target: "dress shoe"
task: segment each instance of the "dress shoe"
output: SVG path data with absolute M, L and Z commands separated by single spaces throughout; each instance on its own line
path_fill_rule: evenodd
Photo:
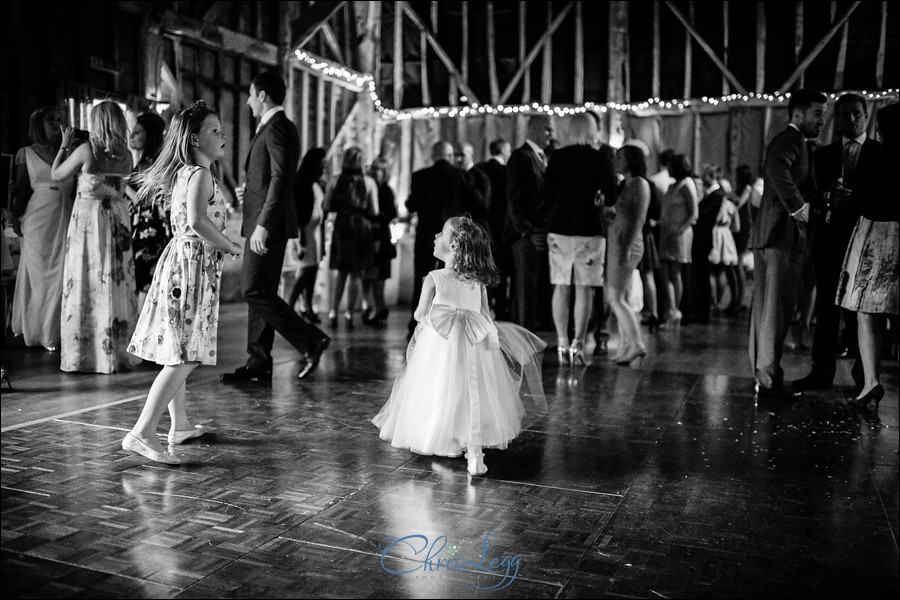
M 155 462 L 177 465 L 181 463 L 180 459 L 177 455 L 168 452 L 155 450 L 129 432 L 122 441 L 122 448 L 129 451 L 139 454 Z
M 321 323 L 321 320 L 315 312 L 311 310 L 305 311 L 300 315 L 309 322 L 313 324 L 317 324 Z
M 815 372 L 811 372 L 807 376 L 795 381 L 791 385 L 791 389 L 799 391 L 830 390 L 833 385 L 833 377 L 828 377 Z
M 313 349 L 305 355 L 301 362 L 301 368 L 297 379 L 303 379 L 308 376 L 311 372 L 315 370 L 319 363 L 322 354 L 329 345 L 332 339 L 324 335 L 315 345 Z
M 193 429 L 180 431 L 170 430 L 167 440 L 169 445 L 176 445 L 184 443 L 188 439 L 198 438 L 206 434 L 209 431 L 201 425 L 197 425 Z
M 863 396 L 850 400 L 849 403 L 853 408 L 860 409 L 866 408 L 871 401 L 875 400 L 875 408 L 877 413 L 879 404 L 885 393 L 883 387 L 879 384 L 878 384 Z
M 765 387 L 757 383 L 755 387 L 755 391 L 757 400 L 762 401 L 793 402 L 803 397 L 803 392 L 787 390 L 783 387 Z
M 271 381 L 272 375 L 271 370 L 267 371 L 252 369 L 250 369 L 245 366 L 237 368 L 234 372 L 222 374 L 221 378 L 224 383 L 233 383 L 245 381 L 256 380 L 263 382 Z

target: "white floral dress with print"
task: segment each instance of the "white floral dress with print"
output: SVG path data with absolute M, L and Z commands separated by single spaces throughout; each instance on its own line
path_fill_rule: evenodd
M 190 180 L 203 167 L 187 166 L 179 170 L 171 197 L 171 224 L 173 236 L 160 257 L 145 303 L 129 347 L 129 353 L 164 366 L 193 362 L 209 365 L 216 365 L 218 311 L 223 254 L 221 250 L 200 238 L 187 222 L 187 191 Z M 225 202 L 216 181 L 213 195 L 207 202 L 207 215 L 220 231 L 224 231 L 226 222 Z

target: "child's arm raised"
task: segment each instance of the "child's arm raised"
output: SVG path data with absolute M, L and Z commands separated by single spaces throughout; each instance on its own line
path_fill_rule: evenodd
M 225 252 L 240 256 L 243 247 L 224 235 L 207 216 L 207 200 L 214 195 L 214 184 L 212 175 L 208 169 L 200 168 L 190 178 L 187 191 L 187 213 L 188 223 L 195 232 L 206 241 L 216 246 Z
M 431 305 L 435 294 L 435 286 L 432 275 L 430 274 L 423 279 L 423 285 L 418 305 L 414 313 L 414 317 L 417 322 L 421 322 L 429 314 Z

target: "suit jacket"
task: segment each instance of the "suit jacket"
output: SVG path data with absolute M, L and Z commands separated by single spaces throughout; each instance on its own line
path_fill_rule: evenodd
M 853 173 L 853 181 L 843 182 L 853 192 L 848 200 L 843 201 L 839 207 L 825 198 L 824 193 L 834 180 L 842 176 L 844 151 L 842 137 L 834 142 L 815 151 L 814 158 L 817 191 L 813 204 L 816 233 L 816 244 L 834 245 L 842 258 L 858 219 L 862 212 L 870 182 L 877 178 L 877 158 L 881 144 L 877 141 L 867 138 L 860 149 Z M 825 222 L 830 209 L 830 218 Z
M 466 172 L 444 160 L 439 160 L 431 166 L 415 172 L 412 177 L 410 195 L 406 202 L 407 210 L 418 213 L 418 222 L 413 253 L 430 255 L 433 251 L 434 236 L 442 230 L 444 223 L 448 218 L 468 212 L 473 214 L 479 210 L 474 192 Z
M 527 142 L 512 153 L 508 162 L 507 195 L 507 213 L 504 231 L 504 243 L 511 243 L 532 232 L 547 232 L 549 217 L 545 208 L 541 192 L 546 167 L 543 161 Z
M 300 152 L 299 136 L 296 128 L 282 111 L 275 114 L 259 131 L 253 138 L 245 165 L 247 181 L 243 202 L 243 221 L 241 233 L 242 237 L 249 237 L 257 225 L 265 227 L 270 235 L 288 239 L 298 237 L 298 223 L 293 188 Z
M 496 160 L 490 159 L 476 166 L 487 175 L 490 183 L 490 200 L 488 206 L 488 220 L 489 230 L 495 242 L 499 243 L 502 239 L 507 207 L 507 166 Z
M 469 186 L 474 193 L 475 206 L 475 210 L 469 212 L 473 219 L 486 228 L 489 226 L 488 217 L 490 210 L 491 197 L 492 193 L 490 180 L 487 174 L 477 166 L 474 166 L 466 172 L 469 182 Z
M 814 196 L 815 190 L 810 153 L 805 138 L 801 132 L 793 127 L 788 127 L 772 139 L 767 148 L 764 169 L 764 190 L 756 220 L 753 226 L 749 245 L 752 249 L 775 248 L 786 250 L 792 249 L 801 237 L 802 225 L 790 216 Z

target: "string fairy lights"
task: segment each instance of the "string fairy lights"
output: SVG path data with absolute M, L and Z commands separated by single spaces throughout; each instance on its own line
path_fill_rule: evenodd
M 473 103 L 462 106 L 421 107 L 398 110 L 384 106 L 377 92 L 373 75 L 352 71 L 335 63 L 315 57 L 298 49 L 295 54 L 302 66 L 326 77 L 335 79 L 358 91 L 368 90 L 369 97 L 384 120 L 399 120 L 447 117 L 451 118 L 484 115 L 513 115 L 521 113 L 531 114 L 540 113 L 560 117 L 591 111 L 604 113 L 610 110 L 635 113 L 651 110 L 680 111 L 734 104 L 767 104 L 782 105 L 790 99 L 791 93 L 778 94 L 736 93 L 718 97 L 704 96 L 699 99 L 669 99 L 653 98 L 637 103 L 611 101 L 604 103 L 586 102 L 580 105 L 564 105 L 533 102 L 526 104 L 502 104 L 495 106 Z M 882 91 L 863 91 L 857 92 L 870 100 L 876 100 L 898 96 L 900 89 L 890 88 Z M 828 97 L 833 101 L 841 95 L 832 92 Z

